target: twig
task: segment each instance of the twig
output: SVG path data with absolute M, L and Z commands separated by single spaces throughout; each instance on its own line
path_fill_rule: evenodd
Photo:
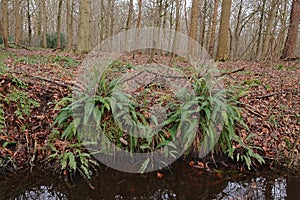
M 238 72 L 246 70 L 245 69 L 245 67 L 240 68 L 229 72 L 227 72 L 221 73 L 221 76 L 228 75 Z
M 261 99 L 271 97 L 277 95 L 288 94 L 293 93 L 297 93 L 300 91 L 283 91 L 281 92 L 280 92 L 268 94 L 261 96 L 256 97 L 256 99 Z
M 35 76 L 24 72 L 8 71 L 11 73 L 18 74 L 24 74 L 26 76 L 37 79 L 52 83 L 60 86 L 64 87 L 68 88 L 66 87 L 72 86 L 75 84 L 73 83 L 68 83 L 61 80 L 59 80 L 60 81 L 61 82 L 56 82 L 59 81 L 57 79 L 57 81 L 53 80 L 43 77 L 39 76 Z
M 29 51 L 33 51 L 32 50 L 25 46 L 14 42 L 12 43 L 8 43 L 11 45 L 12 44 L 27 50 Z
M 247 110 L 253 114 L 257 115 L 258 116 L 263 118 L 264 117 L 268 117 L 266 115 L 262 114 L 260 114 L 258 110 L 251 106 L 251 105 L 243 103 L 239 103 L 242 105 L 244 105 Z

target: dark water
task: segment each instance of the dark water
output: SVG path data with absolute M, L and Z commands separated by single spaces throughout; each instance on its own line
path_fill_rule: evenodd
M 30 174 L 7 175 L 0 175 L 0 199 L 47 199 L 51 200 L 62 199 L 154 199 L 178 199 L 182 200 L 189 199 L 226 199 L 230 200 L 237 199 L 290 199 L 295 200 L 300 199 L 300 175 L 284 174 L 272 171 L 267 171 L 260 174 L 243 174 L 227 172 L 217 176 L 215 173 L 202 172 L 195 168 L 190 167 L 182 163 L 175 164 L 169 172 L 165 172 L 164 177 L 158 179 L 156 173 L 144 175 L 136 174 L 129 174 L 102 167 L 97 176 L 92 180 L 90 184 L 79 178 L 68 182 L 51 173 L 37 170 Z

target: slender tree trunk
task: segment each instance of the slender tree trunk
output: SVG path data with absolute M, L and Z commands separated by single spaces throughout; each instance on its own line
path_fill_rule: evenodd
M 45 5 L 45 1 L 43 0 L 41 2 L 42 17 L 43 31 L 42 47 L 44 48 L 47 48 L 47 10 Z
M 78 45 L 77 50 L 81 53 L 89 53 L 91 50 L 92 49 L 91 44 L 91 4 L 90 0 L 80 0 L 80 11 L 79 26 L 78 41 Z
M 220 25 L 219 36 L 216 60 L 223 61 L 229 60 L 228 59 L 228 50 L 229 40 L 228 36 L 229 32 L 230 14 L 232 0 L 223 0 L 222 3 L 222 8 Z
M 195 41 L 197 41 L 197 34 L 198 26 L 199 6 L 199 0 L 193 0 L 192 3 L 191 17 L 190 30 L 189 35 L 190 39 L 189 44 L 189 48 L 190 54 L 192 54 L 194 58 L 195 46 Z
M 136 26 L 137 30 L 137 41 L 136 45 L 139 46 L 140 40 L 141 39 L 140 36 L 141 20 L 142 10 L 142 0 L 138 0 L 138 9 L 137 24 Z M 138 49 L 137 51 L 133 52 L 133 59 L 135 55 L 135 52 L 139 54 L 140 53 Z
M 184 14 L 185 18 L 186 30 L 187 33 L 190 33 L 188 25 L 188 17 L 187 4 L 187 0 L 184 0 Z
M 239 47 L 241 30 L 242 29 L 241 26 L 241 18 L 243 7 L 243 0 L 240 1 L 239 9 L 237 17 L 236 27 L 235 28 L 234 35 L 234 39 L 233 56 L 235 58 L 239 56 L 237 55 L 239 51 L 238 52 Z
M 219 4 L 219 0 L 215 0 L 214 3 L 214 7 L 212 23 L 211 34 L 210 38 L 209 51 L 210 56 L 212 56 L 212 58 L 214 53 L 215 39 L 215 35 L 217 23 L 218 11 Z
M 287 37 L 284 48 L 282 54 L 281 59 L 291 58 L 295 57 L 295 53 L 297 41 L 299 24 L 300 18 L 300 0 L 293 0 L 290 18 L 290 22 L 288 32 Z
M 105 38 L 105 20 L 106 12 L 104 2 L 104 0 L 100 0 L 100 7 L 101 5 L 100 14 L 100 19 L 101 17 L 100 22 L 100 44 Z
M 176 17 L 175 28 L 175 32 L 173 44 L 171 57 L 170 61 L 170 65 L 174 65 L 173 64 L 175 60 L 175 53 L 173 52 L 176 52 L 178 47 L 177 48 L 178 44 L 178 34 L 180 30 L 180 25 L 181 19 L 180 21 L 181 15 L 180 11 L 181 9 L 181 0 L 177 0 L 175 1 L 176 3 Z
M 74 4 L 73 0 L 69 1 L 71 0 L 66 0 L 67 12 L 67 49 L 71 50 L 73 45 L 73 12 Z
M 161 21 L 161 17 L 163 8 L 163 4 L 162 0 L 157 0 L 156 3 L 157 8 L 155 12 L 155 14 L 156 12 L 155 17 L 156 15 L 154 24 L 156 28 L 158 28 L 159 33 L 160 31 Z M 154 49 L 153 47 L 150 52 L 150 56 L 147 62 L 152 64 L 155 54 L 157 45 L 154 40 L 153 42 Z M 152 34 L 155 35 L 155 33 Z
M 15 43 L 18 44 L 20 43 L 22 30 L 21 27 L 21 23 L 20 8 L 20 2 L 22 1 L 18 0 L 15 0 L 15 20 L 16 18 L 15 25 Z
M 115 0 L 111 0 L 110 15 L 110 36 L 113 36 L 114 32 L 114 19 L 115 15 L 114 11 L 115 5 Z
M 271 4 L 271 8 L 270 8 L 268 21 L 265 34 L 265 37 L 263 41 L 262 51 L 262 55 L 265 59 L 267 57 L 267 53 L 270 41 L 272 29 L 273 28 L 275 16 L 277 11 L 277 7 L 276 5 L 278 2 L 278 0 L 272 0 Z
M 59 0 L 58 8 L 57 23 L 57 29 L 56 27 L 57 33 L 57 48 L 61 48 L 61 21 L 62 5 L 63 1 L 61 0 Z
M 31 20 L 30 5 L 30 0 L 27 0 L 27 13 L 28 29 L 28 42 L 30 46 L 32 42 L 32 31 Z
M 132 20 L 133 16 L 133 0 L 130 0 L 129 4 L 129 8 L 128 13 L 126 25 L 126 31 L 130 29 L 131 27 Z
M 207 0 L 204 0 L 203 11 L 202 13 L 201 11 L 201 19 L 200 34 L 199 40 L 202 47 L 204 47 L 205 38 L 206 24 L 206 20 L 205 22 L 206 16 L 207 4 Z
M 257 43 L 256 55 L 257 59 L 260 59 L 261 53 L 261 47 L 262 33 L 264 22 L 264 13 L 265 15 L 264 11 L 265 13 L 266 0 L 263 0 L 263 3 L 261 9 L 261 15 L 259 23 L 259 29 Z
M 1 30 L 2 34 L 2 37 L 4 45 L 4 48 L 7 49 L 8 47 L 9 31 L 9 26 L 8 22 L 9 18 L 8 13 L 8 1 L 6 0 L 2 0 L 2 32 Z
M 197 40 L 198 21 L 199 9 L 198 11 L 199 5 L 199 0 L 193 0 L 192 2 L 191 19 L 190 28 L 189 37 L 195 40 Z

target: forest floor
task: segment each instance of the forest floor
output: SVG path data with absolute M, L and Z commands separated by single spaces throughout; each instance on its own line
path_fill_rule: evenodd
M 46 149 L 48 140 L 51 133 L 51 125 L 58 112 L 55 108 L 55 104 L 61 99 L 71 94 L 78 69 L 85 56 L 64 52 L 54 52 L 50 50 L 37 50 L 31 51 L 19 49 L 9 49 L 9 52 L 0 52 L 0 66 L 7 66 L 8 70 L 0 76 L 0 90 L 4 113 L 5 123 L 4 131 L 0 132 L 0 159 L 9 156 L 16 170 L 31 168 L 43 162 L 50 155 L 50 151 Z M 226 87 L 234 89 L 239 97 L 243 117 L 250 130 L 238 126 L 236 127 L 239 134 L 245 141 L 261 148 L 260 154 L 268 161 L 268 165 L 279 164 L 290 167 L 294 166 L 299 167 L 300 155 L 300 60 L 287 62 L 259 62 L 233 61 L 217 64 L 222 73 Z M 12 96 L 8 102 L 3 100 L 12 92 L 17 85 L 21 86 L 23 91 L 28 92 L 30 98 L 37 102 L 39 106 L 32 104 L 30 113 L 18 113 L 17 110 L 23 110 L 22 106 L 15 102 Z M 125 63 L 142 64 L 147 60 L 148 56 L 136 56 L 134 60 L 126 56 L 120 59 Z M 23 81 L 27 86 L 22 87 L 23 83 L 17 82 L 14 76 Z M 250 141 L 245 140 L 250 133 L 254 134 Z M 155 57 L 155 61 L 159 62 L 166 58 Z M 60 145 L 64 145 L 62 140 Z M 235 72 L 236 69 L 242 69 Z

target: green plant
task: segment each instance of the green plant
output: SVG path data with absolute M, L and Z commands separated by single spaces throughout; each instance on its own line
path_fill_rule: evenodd
M 69 57 L 60 55 L 56 55 L 55 57 L 51 58 L 51 62 L 54 63 L 58 63 L 62 65 L 62 66 L 69 67 L 75 67 L 79 65 L 78 61 L 75 60 Z
M 53 159 L 54 165 L 56 165 L 62 172 L 66 173 L 70 173 L 71 176 L 73 176 L 78 172 L 84 177 L 90 179 L 93 172 L 98 165 L 98 163 L 92 158 L 90 154 L 84 152 L 83 148 L 81 143 L 69 144 L 71 145 L 67 146 L 67 149 L 63 150 L 64 151 L 59 150 L 51 143 L 49 146 L 51 147 L 52 154 L 48 157 L 48 161 L 52 161 Z
M 7 104 L 12 103 L 14 103 L 14 105 L 16 108 L 15 114 L 21 119 L 24 119 L 24 115 L 28 117 L 31 112 L 31 108 L 34 107 L 34 108 L 39 107 L 39 103 L 30 98 L 29 98 L 27 93 L 14 88 L 4 99 L 4 100 Z
M 57 33 L 49 33 L 51 34 L 47 34 L 47 47 L 50 48 L 56 48 L 57 46 Z M 63 49 L 66 45 L 66 38 L 64 33 L 61 33 L 61 43 Z M 43 44 L 39 45 L 42 46 L 42 45 Z
M 207 82 L 204 78 L 193 78 L 193 85 L 196 96 L 190 95 L 189 91 L 183 89 L 176 95 L 166 91 L 165 86 L 159 86 L 156 84 L 151 84 L 147 86 L 138 94 L 129 95 L 122 92 L 118 87 L 117 74 L 123 73 L 123 70 L 115 69 L 116 65 L 121 66 L 119 62 L 115 62 L 107 72 L 115 74 L 108 76 L 116 78 L 112 80 L 107 79 L 107 75 L 105 72 L 99 81 L 96 95 L 91 96 L 79 93 L 77 99 L 69 98 L 65 98 L 58 104 L 58 108 L 62 107 L 53 124 L 53 128 L 60 131 L 60 138 L 70 142 L 75 141 L 80 143 L 83 132 L 85 137 L 92 144 L 100 146 L 99 152 L 104 152 L 107 146 L 111 143 L 130 152 L 142 152 L 147 153 L 158 149 L 167 158 L 176 158 L 179 152 L 177 146 L 172 140 L 182 133 L 194 133 L 197 129 L 196 139 L 194 134 L 184 134 L 182 138 L 181 144 L 184 149 L 188 149 L 188 153 L 195 151 L 201 154 L 202 149 L 213 150 L 219 150 L 233 159 L 245 162 L 250 170 L 254 158 L 260 163 L 265 162 L 260 155 L 253 150 L 260 148 L 250 145 L 248 139 L 245 142 L 236 132 L 235 126 L 237 123 L 247 129 L 247 127 L 242 118 L 235 93 L 227 90 L 214 90 Z M 155 102 L 167 111 L 167 117 L 163 122 L 159 122 L 155 115 L 147 114 L 147 109 Z M 152 135 L 150 126 L 154 127 L 162 124 L 158 133 L 150 137 L 139 137 L 128 134 L 134 132 L 143 133 L 143 136 Z M 142 161 L 140 172 L 144 171 L 153 164 L 150 158 Z M 110 141 L 102 140 L 97 136 L 88 134 L 100 130 Z M 66 163 L 74 161 L 73 156 L 70 160 L 69 155 L 60 155 L 64 161 L 62 166 L 65 170 Z M 222 132 L 219 141 L 211 141 L 217 139 L 218 132 Z M 154 94 L 159 94 L 161 98 L 152 99 Z M 236 144 L 242 147 L 238 151 L 235 147 Z M 71 170 L 76 164 L 70 164 Z M 123 130 L 118 127 L 121 122 Z M 193 146 L 189 148 L 192 142 Z M 81 113 L 80 117 L 76 116 Z
M 205 136 L 209 136 L 209 141 L 203 141 L 204 147 L 211 149 L 210 144 L 214 144 L 214 141 L 211 141 L 217 133 L 218 128 L 212 126 L 211 122 L 217 123 L 216 126 L 223 126 L 221 134 L 218 143 L 216 147 L 220 146 L 223 153 L 227 153 L 230 158 L 243 161 L 244 160 L 249 170 L 252 164 L 252 159 L 257 160 L 260 164 L 265 163 L 263 159 L 259 154 L 254 152 L 253 149 L 261 149 L 258 147 L 252 146 L 244 142 L 240 136 L 236 134 L 235 125 L 238 123 L 246 129 L 248 128 L 243 119 L 240 113 L 240 109 L 237 107 L 238 103 L 235 92 L 227 90 L 221 90 L 214 92 L 206 82 L 205 79 L 200 79 L 195 81 L 194 87 L 196 92 L 200 108 L 200 118 L 201 118 L 199 126 L 201 133 Z M 234 144 L 236 144 L 242 148 L 245 153 L 243 154 L 236 152 L 236 147 L 235 149 Z M 252 137 L 248 137 L 247 140 L 248 140 Z

